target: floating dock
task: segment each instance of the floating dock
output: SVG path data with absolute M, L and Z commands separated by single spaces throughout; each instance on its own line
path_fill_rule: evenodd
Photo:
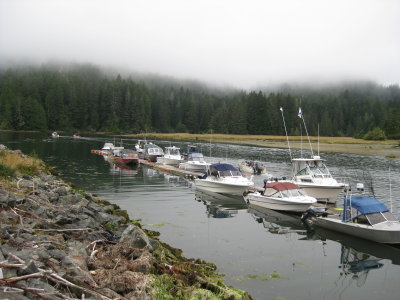
M 146 166 L 150 167 L 154 169 L 169 173 L 175 175 L 181 176 L 189 179 L 193 179 L 201 177 L 205 174 L 200 172 L 195 172 L 182 169 L 169 165 L 157 164 L 157 163 L 146 161 L 148 160 L 139 159 L 139 163 Z

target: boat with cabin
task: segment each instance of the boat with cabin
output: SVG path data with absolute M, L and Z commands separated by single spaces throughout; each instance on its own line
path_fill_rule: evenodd
M 189 152 L 187 155 L 187 161 L 179 164 L 179 168 L 182 169 L 191 171 L 196 172 L 207 172 L 207 171 L 211 164 L 206 162 L 202 153 L 198 152 Z
M 180 164 L 180 163 L 184 161 L 183 157 L 180 153 L 180 148 L 173 146 L 169 147 L 165 147 L 164 154 L 165 155 L 157 157 L 157 163 L 159 164 L 176 166 Z
M 156 145 L 151 142 L 147 143 L 149 144 L 145 144 L 143 150 L 144 148 L 142 155 L 144 160 L 147 160 L 151 162 L 157 162 L 157 158 L 160 157 L 164 156 L 164 152 L 161 147 L 160 147 Z
M 308 195 L 317 199 L 317 201 L 331 204 L 335 203 L 339 195 L 345 188 L 346 184 L 339 182 L 333 178 L 330 172 L 326 166 L 323 159 L 318 156 L 313 156 L 310 158 L 292 158 L 292 182 L 301 187 Z
M 213 192 L 234 195 L 242 195 L 248 191 L 254 184 L 251 180 L 243 176 L 239 170 L 230 164 L 224 163 L 218 163 L 214 164 L 211 164 L 205 175 L 201 178 L 195 179 L 195 184 L 197 189 L 209 191 Z
M 376 242 L 388 244 L 400 244 L 400 222 L 389 210 L 387 206 L 382 202 L 374 197 L 363 194 L 358 194 L 352 195 L 349 190 L 343 200 L 343 210 L 337 214 L 329 214 L 322 208 L 311 208 L 302 217 L 305 222 L 312 226 L 316 226 Z M 363 186 L 358 183 L 358 191 L 363 190 Z
M 265 181 L 264 187 L 264 191 L 258 191 L 250 193 L 246 196 L 246 200 L 251 204 L 274 210 L 292 212 L 305 212 L 312 205 L 318 201 L 314 198 L 309 196 L 297 185 L 291 182 L 285 181 L 281 181 L 271 182 Z

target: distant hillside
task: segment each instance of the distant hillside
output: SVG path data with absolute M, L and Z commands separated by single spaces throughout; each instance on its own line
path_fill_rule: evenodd
M 200 133 L 204 132 L 246 134 L 261 134 L 282 135 L 284 132 L 280 107 L 284 108 L 284 113 L 289 134 L 296 135 L 305 134 L 297 114 L 301 105 L 309 133 L 317 136 L 319 126 L 320 134 L 326 136 L 352 136 L 361 137 L 370 130 L 377 128 L 389 138 L 400 138 L 400 90 L 398 85 L 385 87 L 369 82 L 346 82 L 333 85 L 282 85 L 249 92 L 213 87 L 196 81 L 182 80 L 154 75 L 132 73 L 125 71 L 107 70 L 91 65 L 54 65 L 35 67 L 14 67 L 0 70 L 0 129 L 29 130 L 80 130 L 126 132 L 132 133 L 156 131 L 161 132 L 181 132 Z

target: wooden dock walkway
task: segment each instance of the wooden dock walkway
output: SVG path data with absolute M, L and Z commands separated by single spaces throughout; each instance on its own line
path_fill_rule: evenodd
M 139 163 L 154 169 L 169 173 L 175 175 L 181 176 L 192 180 L 196 178 L 202 177 L 205 174 L 200 172 L 195 172 L 182 169 L 169 165 L 157 164 L 157 163 L 146 161 L 148 160 L 139 159 Z

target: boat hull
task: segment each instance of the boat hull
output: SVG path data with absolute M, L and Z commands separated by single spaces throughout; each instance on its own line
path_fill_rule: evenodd
M 344 187 L 344 185 L 331 186 L 327 185 L 319 185 L 302 183 L 302 182 L 293 181 L 293 184 L 294 183 L 301 187 L 306 193 L 309 196 L 316 198 L 318 202 L 328 203 L 331 204 L 335 204 L 337 199 L 339 195 L 342 191 Z
M 157 163 L 165 165 L 179 166 L 178 165 L 183 162 L 183 160 L 181 159 L 172 158 L 164 157 L 157 157 Z
M 223 182 L 224 181 L 213 181 L 205 179 L 196 179 L 195 182 L 196 188 L 202 190 L 218 193 L 234 195 L 242 195 L 246 192 L 248 191 L 249 187 L 253 185 L 252 183 L 235 184 Z
M 321 227 L 327 229 L 358 237 L 376 242 L 382 243 L 393 244 L 400 244 L 400 222 L 386 222 L 378 224 L 371 226 L 357 223 L 343 222 L 339 219 L 335 219 L 330 217 L 316 217 L 311 220 L 313 225 Z
M 207 172 L 208 169 L 210 165 L 209 163 L 194 163 L 184 162 L 179 164 L 179 168 L 182 169 L 197 172 Z
M 312 200 L 307 197 L 302 197 L 302 199 L 299 198 L 298 201 L 292 200 L 286 200 L 283 198 L 277 198 L 264 196 L 260 194 L 252 193 L 247 196 L 247 200 L 250 204 L 255 205 L 274 210 L 282 211 L 295 212 L 305 212 L 310 206 L 316 202 L 315 199 Z

